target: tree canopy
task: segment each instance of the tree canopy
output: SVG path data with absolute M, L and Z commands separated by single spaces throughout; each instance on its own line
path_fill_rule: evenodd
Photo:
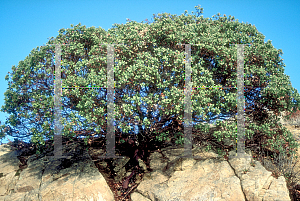
M 272 116 L 265 115 L 267 109 L 278 114 L 283 111 L 296 111 L 300 104 L 298 91 L 292 87 L 288 76 L 284 74 L 284 64 L 281 58 L 282 50 L 274 48 L 270 41 L 264 42 L 264 35 L 257 30 L 255 26 L 239 22 L 232 16 L 213 16 L 215 20 L 201 16 L 203 8 L 196 6 L 198 16 L 185 13 L 179 16 L 165 13 L 154 16 L 154 23 L 147 23 L 130 21 L 125 24 L 116 24 L 106 32 L 103 28 L 86 27 L 79 24 L 68 29 L 61 29 L 58 36 L 49 40 L 47 45 L 35 48 L 17 67 L 13 66 L 8 89 L 5 93 L 5 104 L 0 111 L 11 114 L 6 124 L 1 126 L 1 134 L 16 137 L 31 137 L 31 141 L 36 144 L 44 144 L 44 138 L 53 139 L 54 89 L 53 76 L 55 67 L 54 56 L 56 47 L 50 44 L 62 44 L 62 86 L 106 86 L 107 64 L 107 46 L 98 44 L 125 44 L 114 46 L 115 52 L 114 76 L 115 80 L 115 119 L 122 132 L 117 128 L 116 135 L 134 132 L 132 126 L 137 120 L 139 128 L 138 140 L 148 142 L 153 139 L 175 142 L 179 144 L 183 142 L 184 88 L 185 47 L 177 44 L 192 44 L 192 87 L 209 85 L 210 89 L 192 88 L 192 119 L 197 122 L 205 122 L 236 114 L 237 94 L 235 89 L 221 89 L 225 86 L 236 86 L 237 68 L 237 57 L 236 44 L 245 44 L 244 53 L 245 112 L 249 126 L 245 128 L 246 144 L 253 144 L 253 140 L 260 136 L 259 140 L 267 146 L 269 142 L 275 150 L 280 150 L 283 144 L 288 143 L 291 152 L 297 145 L 291 134 L 282 128 Z M 105 96 L 100 96 L 100 92 L 106 92 L 106 88 L 74 88 L 63 90 L 63 135 L 73 137 L 85 133 L 88 137 L 97 134 L 106 135 L 106 125 L 107 109 Z M 236 140 L 236 123 L 229 124 L 218 122 L 219 130 L 205 138 L 223 143 L 224 139 Z M 208 132 L 208 125 L 197 124 L 193 129 L 193 136 Z M 159 112 L 158 116 L 153 115 L 155 104 Z M 165 123 L 171 119 L 172 123 L 163 128 Z M 146 107 L 143 103 L 147 103 L 146 113 L 141 109 Z M 65 108 L 71 108 L 70 112 L 66 112 Z M 9 81 L 9 74 L 4 78 Z M 78 119 L 77 114 L 85 119 Z M 142 92 L 148 95 L 142 96 Z

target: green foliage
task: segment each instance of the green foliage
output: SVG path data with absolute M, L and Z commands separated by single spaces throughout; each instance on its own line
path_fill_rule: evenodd
M 89 136 L 85 138 L 84 137 L 84 142 L 86 146 L 89 139 Z
M 261 139 L 264 145 L 271 144 L 273 148 L 282 151 L 283 143 L 289 143 L 290 151 L 296 148 L 296 143 L 291 134 L 276 124 L 276 120 L 268 116 L 260 119 L 255 119 L 263 114 L 261 108 L 266 107 L 273 111 L 279 112 L 299 108 L 300 102 L 299 94 L 290 84 L 289 77 L 284 74 L 284 65 L 280 56 L 282 50 L 275 49 L 270 41 L 264 43 L 264 36 L 254 26 L 236 21 L 231 16 L 227 17 L 214 16 L 215 20 L 200 16 L 204 8 L 196 7 L 198 16 L 183 14 L 179 16 L 165 13 L 155 16 L 153 24 L 147 24 L 130 21 L 123 25 L 116 24 L 106 32 L 105 29 L 92 27 L 88 28 L 79 24 L 69 29 L 61 29 L 58 36 L 49 40 L 48 44 L 70 44 L 66 46 L 62 45 L 62 86 L 87 86 L 106 87 L 107 77 L 107 46 L 98 44 L 126 44 L 114 46 L 115 64 L 114 68 L 115 88 L 115 118 L 124 133 L 128 133 L 134 129 L 130 126 L 137 120 L 140 130 L 143 125 L 146 130 L 140 131 L 143 136 L 163 142 L 175 138 L 177 144 L 182 144 L 184 140 L 183 135 L 179 130 L 183 130 L 185 70 L 185 52 L 184 47 L 176 44 L 200 44 L 192 47 L 191 62 L 193 87 L 211 86 L 209 89 L 194 88 L 192 92 L 192 116 L 195 120 L 195 114 L 202 117 L 195 121 L 202 122 L 216 119 L 218 115 L 234 115 L 236 111 L 236 89 L 219 89 L 225 86 L 236 86 L 236 79 L 237 53 L 235 44 L 252 44 L 244 47 L 244 74 L 246 87 L 261 87 L 262 91 L 258 92 L 253 88 L 247 88 L 244 93 L 246 101 L 246 115 L 255 117 L 252 123 L 245 130 L 247 138 L 251 139 L 260 133 L 264 134 Z M 9 126 L 1 125 L 1 135 L 5 134 L 20 137 L 31 137 L 31 141 L 38 145 L 45 145 L 44 138 L 53 139 L 54 131 L 54 90 L 53 77 L 55 66 L 54 56 L 55 45 L 47 45 L 33 50 L 17 67 L 13 66 L 11 75 L 6 75 L 5 80 L 9 80 L 9 87 L 5 94 L 5 104 L 0 111 L 11 114 L 6 124 L 10 124 L 14 129 Z M 62 136 L 74 137 L 85 129 L 101 135 L 101 128 L 106 131 L 107 109 L 105 97 L 101 97 L 99 93 L 107 90 L 96 88 L 73 88 L 62 90 L 63 109 L 72 108 L 69 114 L 64 113 L 61 122 L 63 126 Z M 221 142 L 226 138 L 236 139 L 237 125 L 218 122 L 220 130 L 213 133 L 212 137 Z M 152 115 L 154 103 L 159 106 L 159 116 L 162 122 L 157 122 L 157 118 Z M 210 130 L 207 125 L 196 125 L 195 130 L 206 133 Z M 171 119 L 173 123 L 163 129 L 158 124 Z M 145 87 L 149 87 L 146 97 L 140 96 Z M 147 112 L 141 110 L 143 103 L 148 103 Z M 19 132 L 21 127 L 25 128 L 23 132 Z M 248 104 L 249 100 L 255 105 Z M 79 120 L 79 116 L 85 119 Z
M 178 133 L 176 133 L 174 137 L 176 139 L 175 143 L 178 145 L 179 144 L 180 145 L 184 143 L 184 137 L 181 137 L 184 135 L 180 132 Z
M 15 176 L 20 176 L 20 174 L 22 170 L 23 169 L 18 169 L 16 173 L 15 172 Z
M 162 142 L 168 140 L 169 142 L 170 138 L 168 137 L 167 137 L 169 132 L 165 132 L 167 133 L 162 133 L 157 136 L 156 135 L 156 139 L 160 142 Z
M 156 136 L 156 140 L 159 142 L 166 142 L 164 141 L 170 142 L 171 138 L 167 136 L 171 136 L 169 135 L 169 131 L 166 132 L 163 132 L 159 134 Z M 175 144 L 178 145 L 184 144 L 184 138 L 182 133 L 180 132 L 174 134 Z M 155 132 L 153 133 L 157 133 L 159 132 Z

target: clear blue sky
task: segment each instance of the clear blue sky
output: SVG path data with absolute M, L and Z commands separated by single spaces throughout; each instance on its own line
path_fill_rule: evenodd
M 209 1 L 192 0 L 184 1 L 167 0 L 159 1 L 155 0 L 147 1 L 125 1 L 121 0 L 117 1 L 84 1 L 66 0 L 60 1 L 56 0 L 48 1 L 44 0 L 18 1 L 1 0 L 0 3 L 0 41 L 1 44 L 0 55 L 1 66 L 0 71 L 1 80 L 0 93 L 0 106 L 4 105 L 4 94 L 8 87 L 8 82 L 4 79 L 8 72 L 12 72 L 12 65 L 17 66 L 20 61 L 25 59 L 29 54 L 31 50 L 48 42 L 48 38 L 58 36 L 58 31 L 62 28 L 70 28 L 71 24 L 77 25 L 79 23 L 88 27 L 101 27 L 106 30 L 110 29 L 114 23 L 121 24 L 125 24 L 127 18 L 138 22 L 148 20 L 153 23 L 153 14 L 164 13 L 182 15 L 186 9 L 190 15 L 192 11 L 196 12 L 194 7 L 199 4 L 204 8 L 203 15 L 206 18 L 210 18 L 217 13 L 224 14 L 233 16 L 241 22 L 247 22 L 255 25 L 259 31 L 266 36 L 265 41 L 271 40 L 274 47 L 278 49 L 282 49 L 284 54 L 282 56 L 286 65 L 285 72 L 290 78 L 293 87 L 300 90 L 300 66 L 297 60 L 299 58 L 298 47 L 300 43 L 299 35 L 300 31 L 300 15 L 299 13 L 300 1 L 283 0 L 281 1 L 261 0 L 249 1 L 233 1 L 229 0 Z M 0 112 L 0 120 L 3 124 L 10 114 Z M 7 138 L 1 142 L 8 143 Z M 10 136 L 9 140 L 14 140 Z

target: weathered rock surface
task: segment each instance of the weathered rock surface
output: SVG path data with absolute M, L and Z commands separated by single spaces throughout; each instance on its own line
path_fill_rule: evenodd
M 88 154 L 86 150 L 83 150 L 78 147 L 72 147 L 72 151 L 67 154 L 71 159 L 60 159 L 50 158 L 46 156 L 41 158 L 36 158 L 36 155 L 29 156 L 26 167 L 23 167 L 18 158 L 18 150 L 11 151 L 9 145 L 4 144 L 0 146 L 0 201 L 26 201 L 35 201 L 41 200 L 45 201 L 49 200 L 80 200 L 109 201 L 114 200 L 114 196 L 102 175 L 95 166 Z
M 239 158 L 232 158 L 234 151 L 229 152 L 229 159 L 227 160 L 212 151 L 206 152 L 200 147 L 195 146 L 192 151 L 194 156 L 201 156 L 201 158 L 182 158 L 183 148 L 166 147 L 150 153 L 146 166 L 144 162 L 138 163 L 140 170 L 133 165 L 128 165 L 130 158 L 126 157 L 120 159 L 107 159 L 93 163 L 92 157 L 102 155 L 104 150 L 100 149 L 93 154 L 80 146 L 75 144 L 65 145 L 62 153 L 67 153 L 70 159 L 55 159 L 44 156 L 31 155 L 25 159 L 20 157 L 20 151 L 11 151 L 9 145 L 0 145 L 0 201 L 15 200 L 118 200 L 131 198 L 132 201 L 169 200 L 220 200 L 224 201 L 237 200 L 257 201 L 290 200 L 285 178 L 282 176 L 277 179 L 271 176 L 271 172 L 265 169 L 260 162 L 249 159 Z M 114 183 L 124 183 L 125 179 L 131 174 L 134 168 L 136 172 L 129 181 L 128 189 L 129 195 L 122 194 L 116 199 L 111 189 L 111 181 L 106 180 L 109 175 L 97 169 L 95 164 L 114 171 Z M 111 161 L 111 165 L 107 165 L 109 160 Z
M 276 179 L 258 162 L 254 161 L 255 168 L 250 165 L 251 159 L 242 159 L 231 158 L 235 151 L 230 152 L 228 161 L 211 151 L 206 153 L 199 150 L 201 149 L 193 149 L 194 156 L 201 156 L 201 159 L 181 158 L 178 156 L 183 153 L 184 149 L 180 149 L 164 148 L 161 153 L 155 152 L 150 156 L 150 168 L 154 169 L 151 173 L 147 173 L 131 197 L 132 201 L 151 200 L 222 200 L 226 201 L 245 200 L 252 201 L 265 200 L 290 200 L 289 194 L 284 177 L 282 176 Z M 245 168 L 249 171 L 244 172 Z

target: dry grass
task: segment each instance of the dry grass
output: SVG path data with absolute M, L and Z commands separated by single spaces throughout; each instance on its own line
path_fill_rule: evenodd
M 287 188 L 289 189 L 290 195 L 291 200 L 300 200 L 300 149 L 296 151 L 296 155 L 285 156 L 282 154 L 277 154 L 273 152 L 269 154 L 268 150 L 266 154 L 259 151 L 259 154 L 253 152 L 253 157 L 257 159 L 267 170 L 272 172 L 272 174 L 276 179 L 280 176 L 284 176 L 287 182 Z M 300 127 L 300 112 L 299 110 L 292 115 L 292 119 L 288 120 L 283 120 L 284 124 L 282 125 L 287 128 L 294 136 L 295 140 L 299 142 L 300 130 L 299 125 Z

